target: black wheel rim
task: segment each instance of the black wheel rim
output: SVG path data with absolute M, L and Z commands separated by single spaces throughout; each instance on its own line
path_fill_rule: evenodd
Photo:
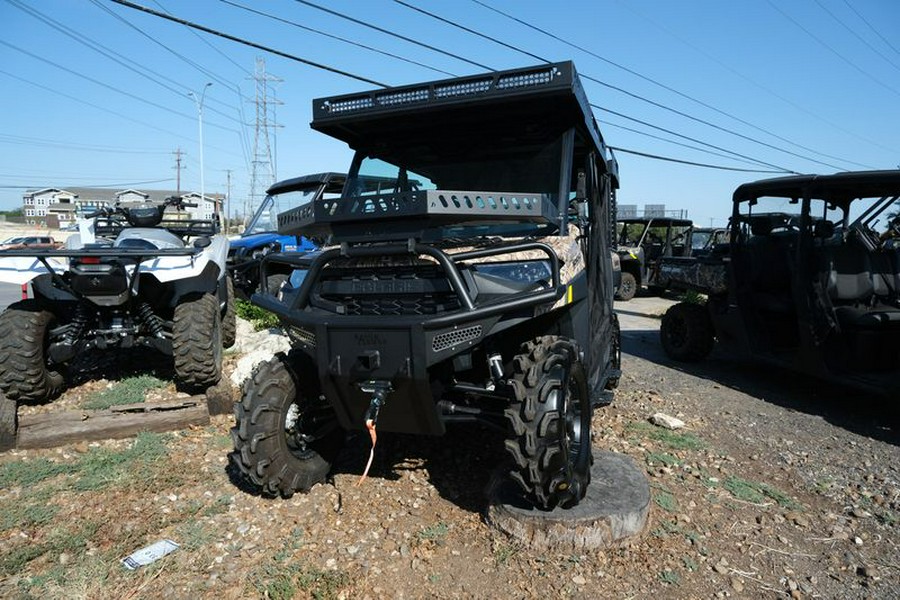
M 313 455 L 316 442 L 325 438 L 337 428 L 336 416 L 326 407 L 301 406 L 299 402 L 294 402 L 289 405 L 284 417 L 284 430 L 287 446 L 292 455 L 300 459 L 306 459 Z

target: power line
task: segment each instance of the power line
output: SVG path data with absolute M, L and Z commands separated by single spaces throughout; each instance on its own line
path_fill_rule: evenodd
M 94 41 L 89 41 L 87 36 L 77 34 L 77 32 L 35 9 L 22 4 L 19 0 L 5 0 L 10 4 L 70 38 L 76 42 L 89 48 L 127 69 L 175 94 L 181 98 L 184 94 L 182 90 L 186 87 L 174 80 L 143 65 L 135 66 L 135 62 L 129 59 L 120 53 Z M 232 120 L 236 119 L 214 108 L 209 110 Z M 166 81 L 178 87 L 174 87 L 164 82 Z M 147 73 L 153 74 L 152 78 Z
M 634 8 L 632 4 L 619 2 L 622 7 L 648 22 L 678 41 L 694 50 L 727 71 L 769 94 L 799 111 L 847 135 L 871 145 L 896 154 L 898 151 L 874 140 L 869 139 L 852 130 L 848 129 L 809 110 L 806 106 L 797 103 L 759 82 L 731 67 L 714 55 L 707 52 L 690 41 L 681 37 L 669 29 Z
M 193 68 L 228 89 L 234 89 L 238 98 L 237 112 L 238 116 L 237 121 L 241 127 L 238 134 L 245 163 L 249 169 L 250 162 L 248 150 L 249 144 L 247 138 L 246 125 L 243 110 L 244 99 L 239 86 L 235 85 L 165 44 L 154 38 L 122 16 L 116 13 L 96 0 L 90 0 L 97 6 L 119 21 Z M 188 31 L 200 38 L 204 43 L 208 43 L 189 27 L 185 27 Z M 167 10 L 154 0 L 161 9 L 168 14 Z M 247 72 L 236 63 L 230 61 L 240 69 Z M 218 101 L 213 97 L 213 102 Z
M 133 3 L 127 0 L 110 0 L 111 2 L 177 23 L 248 46 L 285 58 L 323 70 L 382 87 L 391 87 L 383 83 L 309 60 L 259 44 L 179 18 Z
M 631 150 L 619 147 L 609 146 L 612 150 L 616 151 L 664 161 L 684 164 L 692 166 L 722 170 L 741 172 L 760 173 L 784 173 L 784 171 L 762 170 L 746 169 L 701 163 L 668 157 Z
M 564 38 L 508 13 L 491 6 L 480 0 L 470 0 L 474 3 L 566 45 L 589 55 L 603 62 L 663 89 L 751 128 L 796 147 L 820 156 L 867 168 L 873 167 L 831 155 L 814 149 L 786 138 L 770 130 L 757 125 L 665 84 L 658 81 L 635 70 L 625 66 Z
M 225 53 L 192 29 L 188 28 L 188 29 L 198 40 L 224 58 L 248 76 L 252 76 L 253 73 Z M 153 3 L 166 13 L 171 15 L 171 11 L 167 9 L 157 0 L 153 0 Z
M 230 0 L 218 0 L 221 2 L 252 13 L 310 32 L 379 54 L 385 56 L 428 69 L 452 77 L 456 76 L 456 74 L 433 67 L 426 64 L 366 45 L 350 39 L 335 35 L 280 17 L 239 4 Z
M 781 172 L 799 174 L 798 172 L 773 164 L 756 159 L 697 139 L 692 137 L 683 135 L 668 129 L 660 127 L 613 110 L 594 104 L 590 104 L 591 107 L 613 114 L 620 117 L 669 134 L 684 139 L 718 150 L 728 153 L 741 158 L 747 159 L 755 163 L 781 170 Z
M 900 66 L 875 47 L 866 39 L 839 18 L 819 0 L 814 0 L 818 6 L 832 18 L 836 22 L 870 49 L 896 69 L 900 71 Z
M 900 49 L 897 48 L 870 23 L 848 0 L 844 0 L 844 2 L 869 28 L 880 39 L 896 53 L 900 55 Z
M 168 154 L 168 152 L 156 150 L 146 150 L 130 148 L 105 146 L 82 144 L 22 136 L 7 134 L 0 134 L 0 143 L 7 143 L 20 145 L 24 144 L 42 147 L 51 147 L 96 152 L 104 152 L 121 154 L 125 153 L 130 154 Z
M 656 135 L 623 125 L 606 120 L 597 119 L 598 123 L 602 123 L 603 125 L 620 129 L 654 139 L 700 152 L 748 164 L 758 164 L 753 161 L 743 159 L 690 144 L 680 142 Z
M 196 24 L 185 20 L 160 13 L 151 9 L 134 4 L 126 0 L 111 0 L 115 3 L 142 11 L 172 21 L 190 26 L 214 35 L 218 35 L 239 43 L 259 48 L 277 55 L 286 57 L 307 64 L 346 76 L 354 79 L 361 80 L 383 87 L 390 87 L 385 84 L 371 80 L 324 65 L 319 64 L 276 50 L 262 46 L 253 42 Z M 594 107 L 663 132 L 748 160 L 754 163 L 773 168 L 785 173 L 796 173 L 796 171 L 757 159 L 711 144 L 675 132 L 596 105 L 590 105 Z M 437 52 L 474 64 L 488 70 L 494 70 L 489 67 L 482 65 L 432 46 L 425 45 L 400 35 L 378 27 L 367 24 L 332 10 L 321 7 L 305 0 L 294 0 L 300 3 L 388 34 L 426 47 Z
M 167 179 L 149 180 L 144 181 L 104 184 L 69 186 L 70 187 L 80 187 L 103 188 L 125 188 L 129 187 L 173 181 L 171 178 Z M 24 189 L 22 190 L 34 189 L 35 186 L 13 185 L 0 185 L 0 189 Z M 65 190 L 65 186 L 58 186 L 61 187 Z M 44 186 L 47 187 L 57 187 L 55 186 Z
M 775 10 L 822 46 L 858 72 L 882 87 L 900 96 L 900 90 L 888 85 L 852 61 L 836 50 L 829 44 L 814 34 L 801 23 L 792 17 L 770 0 L 767 0 L 768 4 Z
M 583 78 L 594 82 L 628 96 L 680 116 L 743 139 L 799 158 L 827 166 L 840 171 L 840 167 L 789 151 L 699 118 L 639 95 L 586 74 L 582 73 Z M 396 3 L 415 11 L 433 18 L 439 21 L 495 43 L 546 63 L 553 62 L 545 58 L 486 34 L 480 32 L 426 10 L 416 7 L 402 0 L 392 0 Z
M 427 11 L 420 9 L 400 0 L 393 0 L 397 3 L 479 36 L 489 39 L 506 47 L 523 53 L 543 62 L 551 62 L 546 59 L 491 37 L 450 21 Z M 323 8 L 306 0 L 294 0 L 296 1 L 339 17 L 391 35 L 409 41 L 407 38 L 373 25 L 368 24 L 333 10 Z M 684 136 L 656 126 L 651 127 L 718 149 L 725 151 L 740 157 L 748 159 L 756 163 L 775 168 L 780 168 L 784 172 L 795 172 L 789 169 L 751 158 L 744 155 L 726 150 L 720 147 L 705 143 L 695 139 Z M 432 46 L 425 45 L 427 48 L 448 56 L 472 63 L 467 59 Z M 488 66 L 475 63 L 476 65 L 489 70 L 495 70 Z M 640 123 L 650 126 L 645 122 L 625 117 Z M 422 44 L 414 41 L 412 43 Z M 806 157 L 800 157 L 811 160 Z
M 294 0 L 297 2 L 362 26 L 385 34 L 390 36 L 439 53 L 456 59 L 484 70 L 493 71 L 490 67 L 455 54 L 438 48 L 417 40 L 371 24 L 330 9 L 320 6 L 307 0 Z
M 53 94 L 55 94 L 84 105 L 89 106 L 98 110 L 160 132 L 170 136 L 190 141 L 194 141 L 193 139 L 178 133 L 161 128 L 153 124 L 142 121 L 100 105 L 95 104 L 78 97 L 62 92 L 57 89 L 35 82 L 4 70 L 0 68 L 0 73 L 8 77 L 38 88 Z M 238 156 L 227 150 L 216 148 L 214 149 L 233 156 Z

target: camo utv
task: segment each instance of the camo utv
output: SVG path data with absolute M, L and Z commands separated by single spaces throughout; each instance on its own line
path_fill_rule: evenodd
M 661 268 L 675 286 L 700 292 L 708 297 L 706 304 L 678 303 L 663 316 L 660 332 L 663 348 L 671 358 L 684 361 L 699 361 L 710 353 L 716 343 L 767 362 L 896 398 L 900 392 L 900 356 L 895 345 L 900 331 L 900 224 L 895 213 L 900 194 L 900 171 L 871 171 L 775 178 L 742 185 L 734 192 L 729 244 L 722 252 L 680 261 L 666 261 Z
M 610 249 L 612 192 L 618 185 L 616 164 L 598 129 L 572 63 L 568 62 L 314 100 L 312 128 L 347 142 L 356 151 L 341 198 L 316 201 L 279 215 L 280 232 L 324 240 L 323 249 L 303 255 L 269 255 L 263 260 L 263 271 L 289 265 L 294 273 L 276 296 L 259 292 L 251 301 L 281 317 L 295 349 L 259 366 L 236 409 L 235 452 L 238 467 L 266 494 L 289 496 L 324 480 L 348 430 L 383 431 L 443 435 L 450 424 L 486 423 L 506 433 L 507 470 L 526 500 L 543 509 L 574 506 L 583 498 L 590 479 L 592 410 L 619 378 L 619 330 L 614 312 Z
M 621 218 L 617 224 L 617 234 L 618 250 L 621 266 L 621 282 L 617 290 L 616 299 L 623 301 L 631 300 L 645 285 L 652 294 L 660 295 L 669 287 L 669 282 L 660 272 L 660 263 L 673 257 L 679 258 L 691 256 L 691 238 L 693 227 L 692 221 L 667 217 Z

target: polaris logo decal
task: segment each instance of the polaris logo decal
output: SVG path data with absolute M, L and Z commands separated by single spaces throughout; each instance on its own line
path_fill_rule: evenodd
M 374 346 L 383 347 L 387 345 L 387 340 L 382 335 L 377 333 L 368 332 L 366 333 L 357 333 L 353 335 L 355 343 L 361 347 L 370 347 Z

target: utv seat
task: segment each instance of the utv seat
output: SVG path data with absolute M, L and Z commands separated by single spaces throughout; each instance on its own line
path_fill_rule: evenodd
M 876 296 L 895 300 L 898 299 L 900 290 L 900 250 L 891 248 L 880 250 L 872 256 L 872 270 L 874 290 Z
M 872 257 L 864 247 L 853 243 L 846 243 L 839 246 L 823 247 L 823 255 L 826 265 L 826 291 L 834 306 L 835 317 L 842 328 L 861 329 L 879 329 L 900 327 L 900 308 L 876 304 L 879 296 L 885 295 L 888 289 L 886 275 L 879 270 L 873 274 L 872 267 Z
M 791 282 L 791 265 L 794 260 L 795 236 L 785 232 L 773 234 L 761 225 L 754 224 L 753 235 L 746 246 L 750 271 L 749 278 L 753 304 L 761 310 L 779 313 L 791 313 L 795 310 Z

